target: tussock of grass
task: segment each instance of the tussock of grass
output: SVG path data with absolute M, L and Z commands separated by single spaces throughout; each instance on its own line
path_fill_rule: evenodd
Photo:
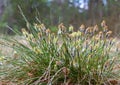
M 23 35 L 27 44 L 27 45 L 24 44 L 14 39 L 4 39 L 10 42 L 6 44 L 14 49 L 14 55 L 9 60 L 8 58 L 6 63 L 10 65 L 5 72 L 5 78 L 9 80 L 9 81 L 16 82 L 20 84 L 28 84 L 35 85 L 46 84 L 50 85 L 55 84 L 53 85 L 66 84 L 71 84 L 76 85 L 74 84 L 89 85 L 91 84 L 96 85 L 102 85 L 108 83 L 108 79 L 111 78 L 119 78 L 118 70 L 115 72 L 114 70 L 116 62 L 119 61 L 118 56 L 120 56 L 120 52 L 116 49 L 114 52 L 115 56 L 110 54 L 111 50 L 115 43 L 114 38 L 111 37 L 112 31 L 109 31 L 105 21 L 102 21 L 100 29 L 97 25 L 90 27 L 87 28 L 83 25 L 82 24 L 76 33 L 73 26 L 71 25 L 67 28 L 61 23 L 58 27 L 58 32 L 56 33 L 52 33 L 50 29 L 46 29 L 46 27 L 42 24 L 36 24 L 32 25 L 28 23 L 27 22 L 27 26 L 29 30 L 27 30 L 23 28 L 22 31 L 22 37 Z M 5 70 L 7 69 L 2 69 Z

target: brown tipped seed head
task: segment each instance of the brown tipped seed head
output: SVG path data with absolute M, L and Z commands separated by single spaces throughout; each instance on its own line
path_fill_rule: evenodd
M 96 44 L 99 40 L 99 37 L 96 36 L 95 39 Z
M 85 32 L 85 25 L 83 23 L 79 28 L 79 29 L 81 32 Z
M 67 31 L 66 30 L 66 28 L 63 24 L 62 22 L 59 26 L 58 24 L 59 31 L 60 30 L 63 32 Z
M 93 27 L 88 27 L 85 32 L 85 34 L 89 33 L 87 34 L 92 34 L 93 32 Z
M 93 32 L 98 32 L 99 28 L 98 29 L 98 25 L 95 25 L 93 29 Z
M 93 31 L 93 27 L 90 27 L 90 33 L 94 32 Z
M 90 32 L 90 27 L 88 27 L 85 32 L 86 34 Z
M 46 30 L 46 34 L 48 34 L 52 32 L 50 31 L 52 30 L 48 29 Z
M 63 25 L 63 23 L 60 23 L 58 26 L 59 29 L 61 29 Z
M 106 24 L 103 28 L 103 32 L 107 32 L 108 30 L 108 26 Z
M 39 39 L 40 38 L 42 37 L 42 33 L 39 32 L 38 35 Z
M 103 36 L 103 32 L 101 30 L 99 33 L 99 38 L 101 39 Z
M 107 26 L 106 25 L 106 21 L 104 19 L 101 23 L 101 27 Z
M 65 32 L 66 32 L 66 27 L 64 26 L 62 26 L 62 31 Z
M 108 31 L 106 34 L 106 37 L 110 37 L 112 33 L 112 31 Z
M 112 36 L 110 39 L 109 37 L 109 42 L 114 42 L 114 38 Z

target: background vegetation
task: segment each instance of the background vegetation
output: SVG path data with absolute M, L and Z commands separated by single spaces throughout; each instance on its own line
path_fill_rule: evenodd
M 104 19 L 108 22 L 108 26 L 113 30 L 114 30 L 114 34 L 115 33 L 119 31 L 120 24 L 119 26 L 120 18 L 120 1 L 118 0 L 18 0 L 4 0 L 3 3 L 3 10 L 1 9 L 3 12 L 1 15 L 1 21 L 0 26 L 1 26 L 0 30 L 4 29 L 3 32 L 11 33 L 9 32 L 11 31 L 7 29 L 9 28 L 5 28 L 6 24 L 7 24 L 13 28 L 16 29 L 20 29 L 25 26 L 24 20 L 20 14 L 20 10 L 18 9 L 18 5 L 20 6 L 23 11 L 24 14 L 28 20 L 28 21 L 32 23 L 38 21 L 35 19 L 39 19 L 42 22 L 46 24 L 47 27 L 48 25 L 51 27 L 52 27 L 62 22 L 68 25 L 72 24 L 73 25 L 77 28 L 76 29 L 81 25 L 79 24 L 86 24 L 87 26 L 94 25 L 97 23 L 99 23 Z

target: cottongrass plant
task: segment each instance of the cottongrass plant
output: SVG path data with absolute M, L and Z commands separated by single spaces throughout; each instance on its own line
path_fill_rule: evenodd
M 115 42 L 114 38 L 112 38 L 111 34 L 113 33 L 108 28 L 105 21 L 104 20 L 99 28 L 98 25 L 97 25 L 90 27 L 86 27 L 86 26 L 82 24 L 77 31 L 74 31 L 74 28 L 71 24 L 68 28 L 63 25 L 65 24 L 61 23 L 58 27 L 58 32 L 56 33 L 51 32 L 51 30 L 46 28 L 44 24 L 36 24 L 32 25 L 28 23 L 27 24 L 27 29 L 23 28 L 22 31 L 22 36 L 24 36 L 24 39 L 27 44 L 27 45 L 20 42 L 16 39 L 4 39 L 8 42 L 6 45 L 11 47 L 14 51 L 13 56 L 5 62 L 10 66 L 5 70 L 4 79 L 22 85 L 105 85 L 119 83 L 116 81 L 119 77 L 119 70 L 115 70 L 116 64 L 119 64 L 119 57 L 120 55 L 118 50 L 112 53 L 111 52 L 112 47 L 113 47 Z M 108 79 L 112 79 L 111 81 Z

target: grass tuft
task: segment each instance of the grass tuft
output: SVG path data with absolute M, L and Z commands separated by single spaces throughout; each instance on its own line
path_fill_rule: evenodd
M 42 84 L 53 85 L 58 85 L 63 84 L 67 85 L 71 84 L 76 85 L 80 84 L 81 85 L 103 85 L 112 82 L 108 82 L 109 79 L 115 79 L 119 78 L 118 70 L 115 72 L 116 61 L 118 65 L 119 63 L 119 58 L 120 54 L 118 50 L 115 51 L 111 54 L 112 47 L 114 47 L 115 42 L 111 35 L 112 35 L 112 31 L 108 30 L 105 20 L 101 24 L 101 28 L 97 25 L 90 27 L 85 27 L 85 25 L 81 25 L 79 29 L 76 31 L 74 31 L 74 28 L 71 24 L 70 27 L 65 27 L 63 23 L 61 23 L 58 27 L 58 32 L 54 34 L 51 30 L 46 28 L 44 24 L 36 24 L 32 25 L 28 23 L 27 24 L 28 29 L 27 31 L 24 27 L 21 31 L 23 37 L 26 44 L 20 42 L 16 39 L 11 39 L 5 38 L 5 40 L 9 43 L 1 43 L 8 46 L 12 48 L 14 52 L 12 56 L 8 59 L 7 59 L 5 64 L 3 64 L 4 68 L 7 67 L 7 69 L 2 69 L 0 73 L 4 72 L 2 75 L 5 77 L 3 78 L 11 82 L 14 82 L 18 84 L 38 85 Z M 102 29 L 104 30 L 99 30 Z

